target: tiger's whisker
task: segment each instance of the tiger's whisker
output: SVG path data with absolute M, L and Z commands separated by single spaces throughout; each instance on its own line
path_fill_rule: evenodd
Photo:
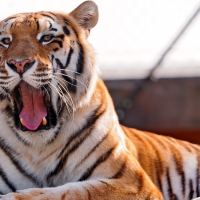
M 86 89 L 88 87 L 81 81 L 69 75 L 64 74 L 60 73 L 57 73 L 56 71 L 55 75 L 56 74 L 68 77 L 73 79 L 77 81 L 82 84 Z M 73 84 L 68 82 L 68 83 L 77 87 L 79 87 Z
M 61 83 L 65 83 L 66 81 L 64 79 L 57 77 L 54 78 L 59 81 L 62 82 L 58 84 L 62 87 L 69 97 L 71 102 L 71 106 L 74 108 L 73 100 L 72 99 L 67 87 L 64 87 Z
M 58 69 L 61 71 L 66 71 L 74 73 L 79 75 L 82 76 L 87 79 L 87 77 L 85 75 L 72 70 L 66 69 Z
M 75 105 L 74 107 L 73 101 L 69 93 L 66 89 L 67 88 L 64 88 L 59 82 L 58 86 L 63 95 L 64 95 L 61 88 L 62 87 L 68 95 L 69 99 L 68 103 L 69 103 L 72 109 L 71 108 L 72 112 L 71 110 L 72 114 L 73 115 L 74 115 L 74 111 Z M 61 86 L 61 87 L 60 88 L 60 86 Z
M 56 72 L 55 74 L 62 75 L 76 80 L 85 86 L 86 86 L 83 82 L 76 78 L 70 75 Z M 83 77 L 87 79 L 86 80 L 89 78 Z
M 56 90 L 54 91 L 58 91 L 57 92 L 62 100 L 63 100 L 66 106 L 69 113 L 70 114 L 71 114 L 71 110 L 69 106 L 69 102 L 71 101 L 68 101 L 62 91 L 58 90 L 59 89 L 50 82 L 48 83 Z

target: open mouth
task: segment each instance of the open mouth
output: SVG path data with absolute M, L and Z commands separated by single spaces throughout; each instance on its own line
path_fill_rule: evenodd
M 14 98 L 19 112 L 17 114 L 16 119 L 22 131 L 27 131 L 27 130 L 31 131 L 35 131 L 43 129 L 47 130 L 50 129 L 50 125 L 48 117 L 48 110 L 46 106 L 45 107 L 46 101 L 45 94 L 43 90 L 39 89 L 37 89 L 33 87 L 24 81 L 21 81 L 18 85 L 14 90 Z

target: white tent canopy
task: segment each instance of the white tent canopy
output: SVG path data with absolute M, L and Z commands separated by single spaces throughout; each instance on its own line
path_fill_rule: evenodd
M 170 43 L 187 21 L 199 5 L 199 0 L 150 0 L 141 1 L 135 0 L 109 0 L 105 1 L 99 0 L 95 0 L 99 7 L 100 15 L 99 23 L 91 32 L 89 39 L 96 50 L 100 69 L 102 72 L 102 77 L 106 79 L 137 78 L 144 78 L 153 65 L 159 58 L 164 50 Z M 200 13 L 192 24 L 171 51 L 155 75 L 159 77 L 165 77 L 200 76 L 200 41 L 199 37 L 200 29 Z M 58 0 L 54 1 L 44 0 L 17 0 L 6 0 L 2 5 L 0 15 L 1 20 L 12 14 L 20 12 L 29 12 L 45 10 L 50 11 L 63 11 L 68 13 L 82 2 L 81 0 Z

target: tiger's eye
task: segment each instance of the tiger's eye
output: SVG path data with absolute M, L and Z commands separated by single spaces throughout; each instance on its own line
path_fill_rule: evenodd
M 2 41 L 3 44 L 8 45 L 9 45 L 11 41 L 10 38 L 3 38 Z
M 41 39 L 41 42 L 49 42 L 53 37 L 53 35 L 43 35 Z

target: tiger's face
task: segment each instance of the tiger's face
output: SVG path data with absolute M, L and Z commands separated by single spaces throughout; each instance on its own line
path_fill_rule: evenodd
M 58 132 L 62 123 L 79 107 L 88 102 L 91 97 L 95 76 L 90 76 L 95 72 L 94 63 L 94 56 L 90 46 L 87 42 L 87 37 L 91 28 L 97 23 L 98 17 L 98 13 L 97 8 L 91 7 L 91 11 L 89 15 L 84 13 L 84 9 L 88 8 L 88 3 L 84 3 L 68 15 L 60 13 L 45 12 L 31 13 L 26 13 L 14 15 L 0 22 L 0 94 L 1 112 L 5 115 L 8 126 L 24 141 L 28 142 L 33 141 L 33 137 L 36 138 L 41 136 L 47 142 L 51 140 Z

